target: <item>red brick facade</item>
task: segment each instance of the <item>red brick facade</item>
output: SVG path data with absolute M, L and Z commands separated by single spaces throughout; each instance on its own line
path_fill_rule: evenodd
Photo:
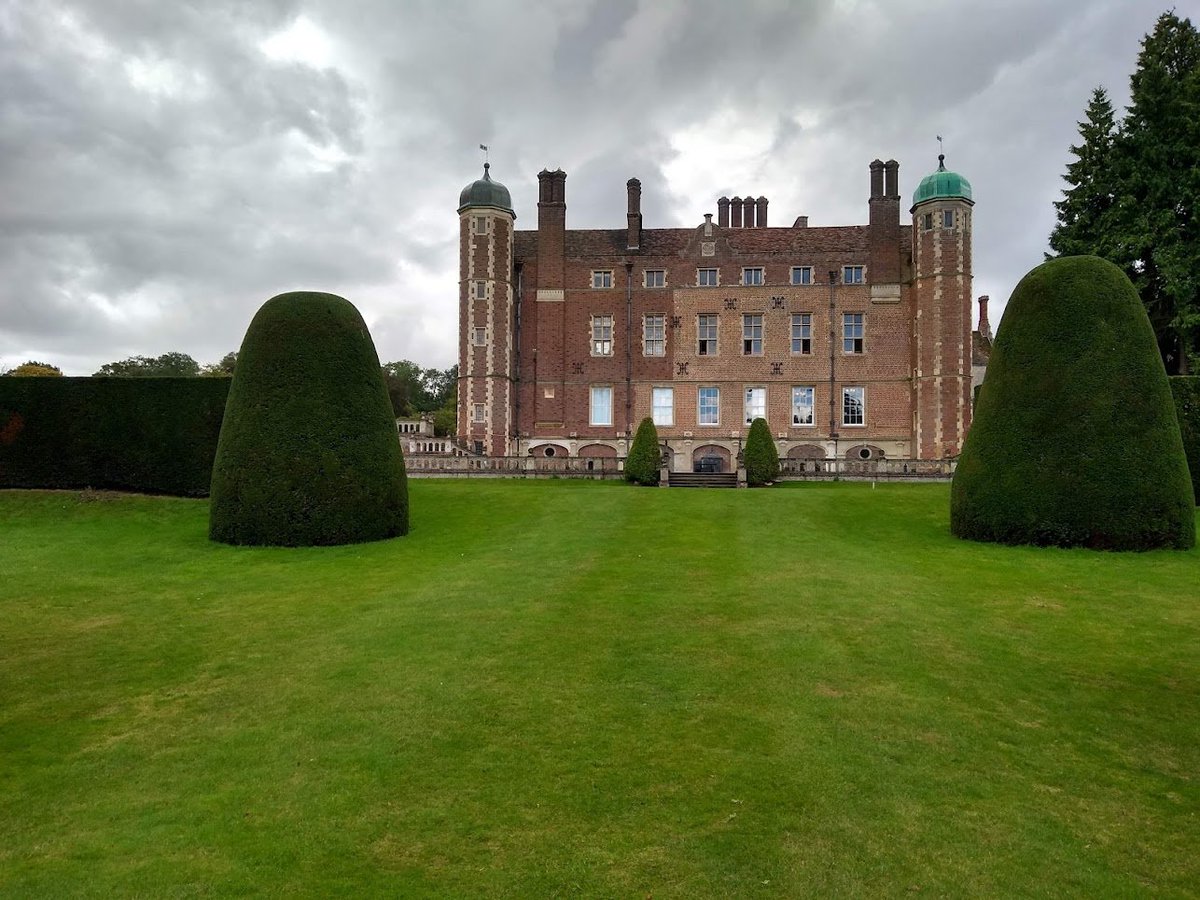
M 624 455 L 639 420 L 653 414 L 654 390 L 659 389 L 658 430 L 675 470 L 689 471 L 701 455 L 736 459 L 748 430 L 747 414 L 764 412 L 782 456 L 934 458 L 957 455 L 970 422 L 971 342 L 971 202 L 936 199 L 912 208 L 911 225 L 901 226 L 897 163 L 871 163 L 867 225 L 809 228 L 803 216 L 790 227 L 767 227 L 767 198 L 719 199 L 719 218 L 689 229 L 643 229 L 638 180 L 627 183 L 627 227 L 610 230 L 567 230 L 565 172 L 540 172 L 537 231 L 514 231 L 511 212 L 495 209 L 464 209 L 461 218 L 459 436 L 488 455 Z

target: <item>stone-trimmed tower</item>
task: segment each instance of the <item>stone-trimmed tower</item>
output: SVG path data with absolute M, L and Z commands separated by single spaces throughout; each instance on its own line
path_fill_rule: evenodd
M 944 168 L 944 155 L 939 155 L 939 168 L 921 181 L 913 197 L 912 215 L 915 306 L 913 357 L 913 455 L 921 458 L 957 457 L 971 423 L 972 297 L 972 194 L 969 180 Z
M 513 234 L 515 217 L 508 188 L 490 178 L 488 162 L 484 164 L 484 175 L 461 192 L 458 211 L 460 219 L 460 299 L 457 433 L 470 449 L 493 457 L 511 454 L 510 440 L 513 434 L 514 350 Z

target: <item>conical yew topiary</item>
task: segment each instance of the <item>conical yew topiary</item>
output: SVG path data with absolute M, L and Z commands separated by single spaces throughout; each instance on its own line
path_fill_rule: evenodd
M 780 468 L 778 452 L 765 419 L 756 417 L 751 424 L 744 450 L 744 460 L 747 482 L 749 486 L 759 486 L 774 482 L 778 476 Z
M 972 426 L 959 459 L 952 487 L 951 526 L 954 535 L 976 540 L 1113 549 L 1188 548 L 1195 542 L 1195 516 L 1187 467 L 1169 385 L 1148 317 L 1130 281 L 1116 266 L 1095 256 L 1055 258 L 1034 269 L 1017 285 L 1008 304 L 994 346 Z
M 408 533 L 407 487 L 403 459 L 390 402 L 375 348 L 362 317 L 350 302 L 327 293 L 294 292 L 273 297 L 256 313 L 242 344 L 225 411 L 213 469 L 211 491 L 210 538 L 230 544 L 297 546 L 346 544 L 387 538 Z
M 624 476 L 627 481 L 648 486 L 658 485 L 660 481 L 661 455 L 656 427 L 650 417 L 641 420 L 625 462 Z

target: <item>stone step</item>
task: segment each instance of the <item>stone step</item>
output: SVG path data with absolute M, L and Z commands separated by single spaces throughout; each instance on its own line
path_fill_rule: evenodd
M 737 473 L 689 473 L 673 472 L 669 474 L 668 483 L 670 487 L 694 487 L 737 488 Z

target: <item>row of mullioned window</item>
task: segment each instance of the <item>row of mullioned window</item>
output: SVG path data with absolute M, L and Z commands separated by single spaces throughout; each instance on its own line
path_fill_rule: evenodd
M 811 385 L 791 386 L 791 402 L 790 423 L 792 427 L 814 427 L 814 401 L 815 387 Z M 589 424 L 598 427 L 611 427 L 613 423 L 613 389 L 611 385 L 591 385 L 590 391 Z M 720 426 L 721 387 L 713 385 L 697 387 L 697 426 Z M 865 387 L 859 386 L 841 387 L 842 406 L 841 425 L 850 427 L 865 426 Z M 674 387 L 663 386 L 651 388 L 651 416 L 656 426 L 672 427 L 676 425 L 674 413 Z M 767 418 L 767 386 L 749 386 L 744 389 L 744 424 L 749 425 L 757 418 Z
M 767 284 L 764 266 L 742 267 L 739 285 L 744 286 L 762 286 Z M 702 267 L 696 269 L 695 287 L 720 287 L 720 269 L 716 267 Z M 812 266 L 795 266 L 790 268 L 789 285 L 800 286 L 815 284 Z M 666 269 L 647 269 L 642 272 L 642 287 L 647 288 L 666 288 Z M 598 269 L 591 272 L 591 288 L 596 289 L 610 289 L 614 287 L 614 271 L 610 269 Z M 865 267 L 861 265 L 844 265 L 841 274 L 843 284 L 865 284 Z
M 643 355 L 649 357 L 666 356 L 666 316 L 662 314 L 650 314 L 643 317 Z M 790 350 L 793 355 L 812 355 L 814 345 L 812 313 L 793 313 L 790 319 Z M 863 313 L 842 313 L 842 351 L 846 354 L 861 354 L 865 352 L 865 317 Z M 751 313 L 741 315 L 742 333 L 742 354 L 754 356 L 764 354 L 764 314 Z M 614 354 L 613 315 L 596 315 L 591 317 L 591 356 L 610 356 Z M 719 316 L 715 314 L 699 314 L 697 318 L 697 336 L 696 353 L 700 356 L 717 356 L 719 347 Z M 474 329 L 477 335 L 482 329 Z

